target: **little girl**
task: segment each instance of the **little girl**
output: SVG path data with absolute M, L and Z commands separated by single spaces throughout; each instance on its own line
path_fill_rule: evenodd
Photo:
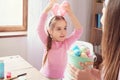
M 66 12 L 70 18 L 74 26 L 74 30 L 70 36 L 68 37 L 66 37 L 67 33 L 67 23 L 63 16 L 55 16 L 50 20 L 49 24 L 49 28 L 47 28 L 47 35 L 46 32 L 44 29 L 45 27 L 46 18 L 47 20 L 48 13 L 52 8 L 54 4 L 57 1 L 55 0 L 50 0 L 49 4 L 47 6 L 44 10 L 40 18 L 39 24 L 38 27 L 38 34 L 41 40 L 44 44 L 45 49 L 44 51 L 43 60 L 43 64 L 41 70 L 40 69 L 41 74 L 50 80 L 60 80 L 64 77 L 64 73 L 67 62 L 67 51 L 73 42 L 74 42 L 80 38 L 82 31 L 81 25 L 80 24 L 78 20 L 73 13 L 71 9 L 69 4 L 68 4 L 64 6 L 63 7 L 63 8 Z

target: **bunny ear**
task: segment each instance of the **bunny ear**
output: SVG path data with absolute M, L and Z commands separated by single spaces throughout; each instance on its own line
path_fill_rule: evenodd
M 52 9 L 52 11 L 53 15 L 57 15 L 57 13 L 59 9 L 59 4 L 57 3 L 55 3 Z
M 55 3 L 52 9 L 53 16 L 54 15 L 63 16 L 67 13 L 66 12 L 63 7 L 69 4 L 67 3 L 69 2 L 65 1 L 60 5 L 57 3 Z
M 61 5 L 60 4 L 60 8 L 61 16 L 63 16 L 67 13 L 66 12 L 63 7 L 68 5 L 69 3 L 67 1 L 63 1 Z
M 62 6 L 61 5 L 59 9 L 60 15 L 60 16 L 64 16 L 66 13 L 66 12 Z
M 65 12 L 65 11 L 62 6 L 57 3 L 55 4 L 54 5 L 52 9 L 53 16 L 54 15 L 59 16 L 64 16 Z

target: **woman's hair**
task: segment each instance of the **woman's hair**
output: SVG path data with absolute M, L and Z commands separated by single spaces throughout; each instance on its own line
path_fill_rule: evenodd
M 53 29 L 55 26 L 57 21 L 62 20 L 64 20 L 66 22 L 65 18 L 62 16 L 54 16 L 50 21 L 48 27 L 49 25 L 49 29 L 53 30 Z M 47 52 L 43 60 L 43 63 L 44 65 L 47 59 L 48 53 L 51 48 L 52 44 L 52 37 L 49 33 L 48 31 L 47 43 L 46 48 L 47 48 Z
M 103 77 L 104 79 L 102 80 L 118 80 L 118 77 L 120 65 L 120 0 L 109 0 L 109 2 L 106 8 L 105 19 L 104 25 L 104 29 L 102 39 L 102 49 L 103 65 L 103 71 L 104 77 Z

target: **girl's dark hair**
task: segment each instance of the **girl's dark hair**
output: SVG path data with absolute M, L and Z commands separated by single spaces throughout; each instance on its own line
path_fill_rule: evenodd
M 106 7 L 105 20 L 104 25 L 104 29 L 102 39 L 102 49 L 103 65 L 103 73 L 104 75 L 103 80 L 118 80 L 118 77 L 120 65 L 120 0 L 109 0 L 108 6 Z
M 51 48 L 52 44 L 52 39 L 50 34 L 49 33 L 48 31 L 47 43 L 46 48 L 47 48 L 47 52 L 43 60 L 43 63 L 44 65 L 47 59 L 48 53 Z M 62 16 L 55 16 L 50 20 L 49 25 L 50 29 L 53 29 L 55 27 L 56 21 L 63 20 L 66 22 L 65 18 Z

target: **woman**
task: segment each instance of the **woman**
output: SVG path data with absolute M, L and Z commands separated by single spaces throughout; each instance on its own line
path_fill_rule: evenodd
M 102 55 L 103 61 L 102 65 L 101 76 L 99 71 L 95 69 L 91 69 L 91 70 L 86 68 L 85 70 L 79 70 L 72 66 L 70 66 L 71 68 L 71 72 L 72 74 L 76 74 L 76 75 L 73 80 L 87 80 L 86 77 L 89 77 L 89 80 L 120 80 L 120 0 L 106 0 L 105 3 L 103 10 L 103 15 L 101 21 L 103 25 L 103 29 L 102 44 Z M 72 71 L 75 70 L 77 71 Z M 85 65 L 84 67 L 86 67 Z M 75 72 L 77 73 L 74 73 Z

